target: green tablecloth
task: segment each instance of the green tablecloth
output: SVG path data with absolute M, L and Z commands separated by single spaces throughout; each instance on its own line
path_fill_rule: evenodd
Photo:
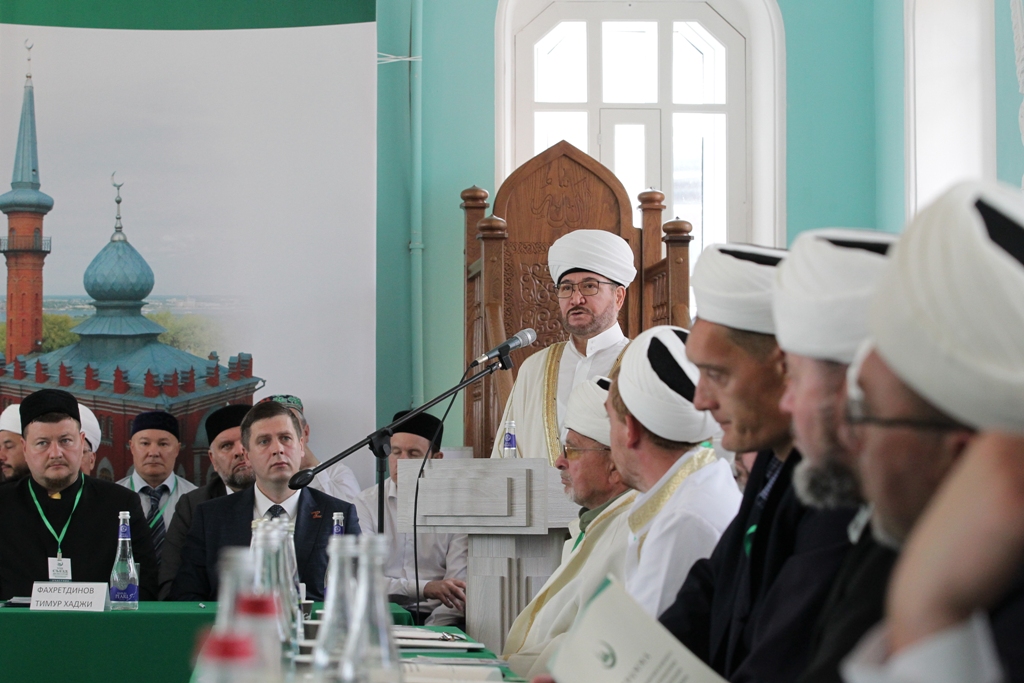
M 5 683 L 38 683 L 62 679 L 79 683 L 106 683 L 112 680 L 181 683 L 190 679 L 196 635 L 201 628 L 213 622 L 216 612 L 216 602 L 199 603 L 179 602 L 141 602 L 138 611 L 93 613 L 79 612 L 33 612 L 26 608 L 0 608 L 0 644 L 3 662 L 0 678 Z M 391 604 L 392 617 L 396 624 L 410 625 L 412 621 L 410 613 L 399 605 Z

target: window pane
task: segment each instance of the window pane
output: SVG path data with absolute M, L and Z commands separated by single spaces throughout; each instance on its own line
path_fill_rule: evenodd
M 535 144 L 534 153 L 538 154 L 551 146 L 564 139 L 584 152 L 588 152 L 588 112 L 535 112 L 534 121 Z
M 713 243 L 726 241 L 726 145 L 725 141 L 726 119 L 724 113 L 675 113 L 673 117 L 673 214 L 692 224 L 694 241 L 690 249 L 691 268 L 704 247 Z
M 657 22 L 603 22 L 603 52 L 602 59 L 603 81 L 603 101 L 607 103 L 658 103 Z
M 725 47 L 702 26 L 696 22 L 675 22 L 673 33 L 673 102 L 679 104 L 722 104 L 726 103 L 725 94 L 726 64 Z
M 585 22 L 561 22 L 534 45 L 535 91 L 534 99 L 538 102 L 587 102 L 587 43 Z
M 614 173 L 623 184 L 630 199 L 633 210 L 634 226 L 640 226 L 641 218 L 637 196 L 643 191 L 646 183 L 645 136 L 645 128 L 643 124 L 616 124 L 614 128 Z

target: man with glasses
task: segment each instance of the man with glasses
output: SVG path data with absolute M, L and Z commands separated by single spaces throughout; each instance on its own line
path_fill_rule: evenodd
M 609 574 L 621 580 L 624 576 L 624 560 L 629 537 L 627 513 L 636 495 L 624 482 L 610 454 L 611 426 L 604 406 L 608 393 L 609 379 L 598 378 L 581 384 L 572 393 L 567 407 L 565 445 L 556 463 L 567 495 L 575 503 L 581 506 L 578 533 L 566 543 L 562 563 L 514 622 L 506 640 L 503 656 L 517 674 L 528 677 L 544 672 L 548 661 L 575 620 L 580 610 Z
M 625 301 L 626 289 L 635 277 L 634 256 L 629 244 L 619 236 L 605 230 L 575 230 L 556 240 L 548 250 L 548 263 L 561 316 L 561 324 L 570 337 L 569 341 L 556 343 L 530 356 L 522 365 L 506 405 L 490 457 L 502 457 L 505 424 L 515 421 L 517 445 L 520 457 L 546 458 L 553 466 L 560 455 L 567 401 L 574 388 L 595 377 L 609 375 L 628 342 L 618 323 L 618 315 Z
M 707 442 L 721 430 L 709 412 L 694 408 L 693 398 L 700 371 L 686 359 L 686 330 L 661 325 L 641 333 L 624 353 L 621 367 L 614 371 L 606 407 L 611 425 L 612 459 L 625 484 L 639 492 L 628 513 L 629 541 L 625 562 L 625 588 L 651 616 L 657 616 L 670 606 L 694 563 L 709 556 L 738 510 L 741 498 L 728 462 L 718 459 Z
M 869 338 L 851 365 L 848 382 L 851 447 L 858 453 L 859 473 L 866 499 L 873 505 L 872 530 L 880 541 L 896 549 L 902 546 L 950 473 L 960 468 L 960 460 L 980 430 L 997 430 L 1024 435 L 1024 258 L 1024 202 L 1019 189 L 993 183 L 973 182 L 956 185 L 919 213 L 908 226 L 883 273 L 868 317 Z M 911 646 L 918 636 L 907 638 L 908 631 L 926 632 L 931 624 L 911 622 L 896 633 L 874 632 L 858 649 L 849 680 L 951 680 L 937 658 Z M 987 619 L 1007 680 L 1024 680 L 1024 576 L 1019 568 L 1009 590 L 988 612 Z M 955 663 L 959 646 L 954 638 L 941 648 L 949 650 Z M 962 557 L 962 571 L 969 574 L 973 557 Z M 938 670 L 919 677 L 907 674 L 938 666 Z

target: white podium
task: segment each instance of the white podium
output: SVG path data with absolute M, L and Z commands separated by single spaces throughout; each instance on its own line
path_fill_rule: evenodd
M 464 533 L 469 535 L 469 552 L 467 574 L 467 633 L 500 655 L 511 624 L 558 566 L 569 523 L 578 517 L 579 507 L 571 502 L 564 493 L 558 470 L 542 459 L 501 459 L 445 460 L 429 460 L 420 484 L 417 527 L 420 532 L 445 533 Z M 398 532 L 411 533 L 415 477 L 421 462 L 417 460 L 399 460 Z

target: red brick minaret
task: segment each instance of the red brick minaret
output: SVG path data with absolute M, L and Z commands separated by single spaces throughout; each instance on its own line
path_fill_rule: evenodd
M 42 325 L 43 267 L 45 256 L 50 252 L 50 238 L 43 238 L 43 217 L 53 208 L 53 199 L 40 191 L 32 77 L 30 70 L 26 78 L 11 191 L 0 196 L 0 209 L 8 218 L 8 231 L 6 239 L 0 239 L 0 250 L 6 257 L 8 276 L 6 316 L 7 323 L 6 362 L 13 362 L 17 356 L 40 351 L 42 342 Z

